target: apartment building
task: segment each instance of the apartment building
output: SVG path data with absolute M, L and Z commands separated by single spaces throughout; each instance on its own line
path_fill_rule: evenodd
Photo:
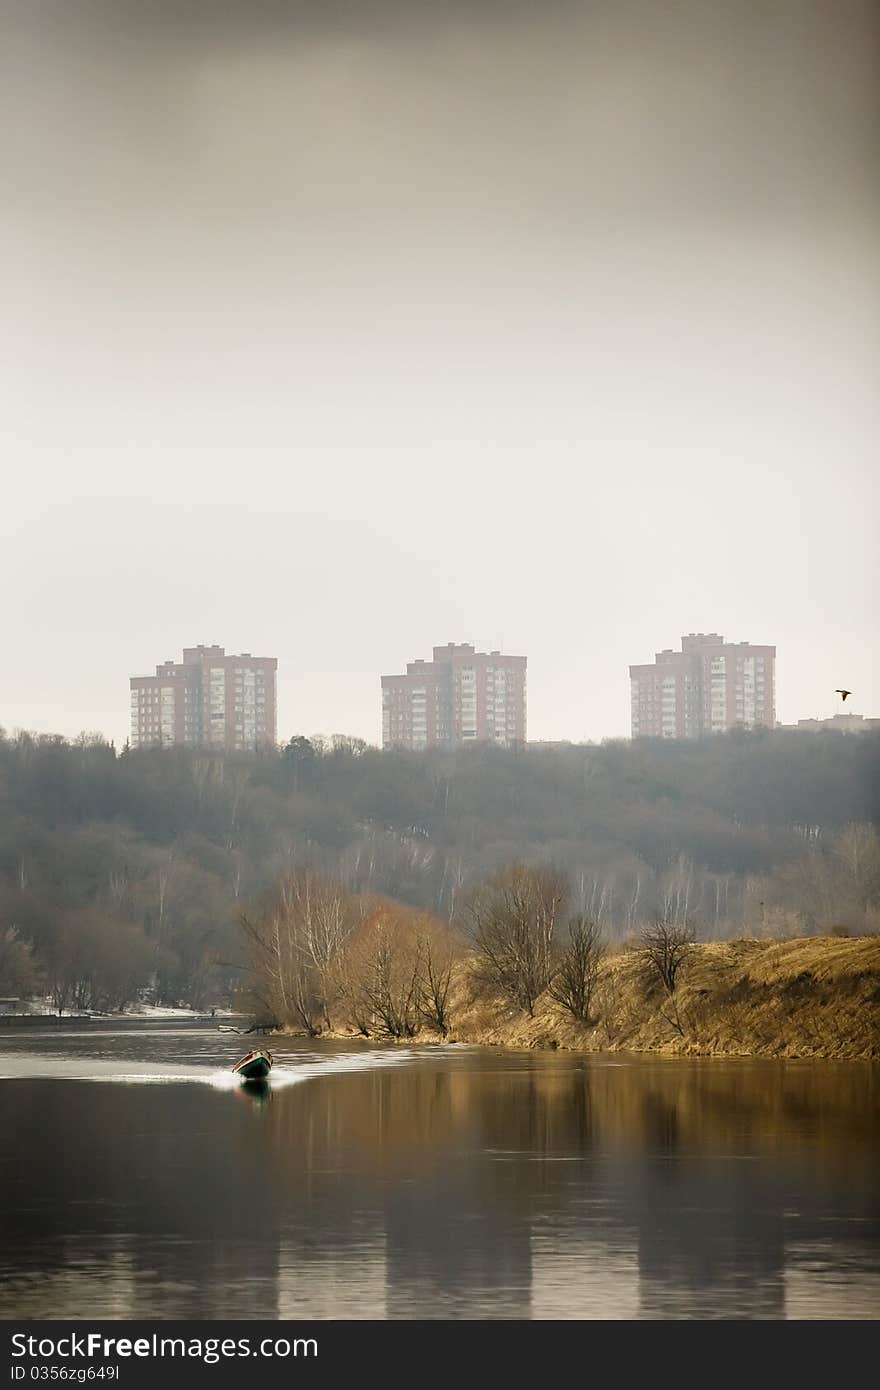
M 451 643 L 433 649 L 432 659 L 409 662 L 405 674 L 382 676 L 382 747 L 406 748 L 415 751 L 431 747 L 456 747 L 473 742 L 490 742 L 504 747 L 526 742 L 526 657 L 502 655 L 500 651 L 477 653 L 472 645 Z
M 249 750 L 276 743 L 276 658 L 254 657 L 249 653 L 228 656 L 220 646 L 199 646 L 183 650 L 182 662 L 167 661 L 157 666 L 155 676 L 133 676 L 130 680 L 131 747 L 178 745 L 226 750 Z
M 775 646 L 757 646 L 747 642 L 729 643 L 718 633 L 692 633 L 682 637 L 680 652 L 669 649 L 656 653 L 654 664 L 630 665 L 632 737 L 695 738 L 736 728 L 775 727 Z

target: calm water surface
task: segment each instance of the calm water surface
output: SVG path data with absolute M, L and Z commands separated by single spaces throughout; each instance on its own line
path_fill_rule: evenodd
M 228 1076 L 240 1040 L 197 1025 L 157 1024 L 0 1031 L 0 1318 L 35 1318 L 736 1317 L 880 1317 L 880 1071 L 866 1064 L 658 1059 L 447 1047 L 377 1048 L 358 1044 L 272 1043 L 277 1062 L 269 1089 L 252 1095 Z

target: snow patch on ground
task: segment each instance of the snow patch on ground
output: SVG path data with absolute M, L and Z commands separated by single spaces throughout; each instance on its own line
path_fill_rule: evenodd
M 125 1016 L 138 1018 L 175 1019 L 234 1018 L 242 1016 L 232 1010 L 219 1008 L 198 1010 L 182 1007 L 159 1006 L 146 1004 L 142 1004 L 125 1010 Z

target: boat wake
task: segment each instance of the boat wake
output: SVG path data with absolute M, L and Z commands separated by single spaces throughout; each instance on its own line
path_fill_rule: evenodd
M 145 1085 L 194 1083 L 208 1085 L 217 1090 L 236 1090 L 247 1084 L 228 1067 L 169 1063 L 129 1063 L 86 1057 L 73 1059 L 16 1053 L 0 1057 L 0 1080 L 70 1080 Z M 425 1061 L 436 1055 L 435 1049 L 400 1048 L 396 1047 L 325 1055 L 315 1052 L 301 1054 L 302 1060 L 290 1058 L 276 1063 L 263 1084 L 272 1090 L 279 1090 L 317 1077 L 345 1073 L 367 1072 Z
M 387 1048 L 344 1054 L 333 1054 L 326 1056 L 317 1053 L 305 1054 L 302 1062 L 287 1061 L 275 1064 L 265 1081 L 273 1089 L 278 1089 L 317 1077 L 343 1073 L 368 1072 L 423 1060 L 434 1054 L 411 1048 Z M 219 1089 L 231 1089 L 240 1084 L 239 1078 L 230 1072 L 216 1072 L 210 1079 L 211 1084 Z

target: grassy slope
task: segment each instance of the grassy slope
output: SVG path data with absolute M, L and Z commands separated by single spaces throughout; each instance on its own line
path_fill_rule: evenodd
M 688 1055 L 748 1055 L 880 1060 L 880 937 L 812 937 L 778 941 L 744 940 L 696 945 L 672 998 L 646 985 L 637 952 L 623 951 L 606 957 L 594 1005 L 595 1026 L 581 1026 L 545 996 L 539 1002 L 534 1019 L 511 1009 L 503 1000 L 474 999 L 469 962 L 462 965 L 456 980 L 451 1039 L 516 1047 L 561 1047 L 580 1050 L 626 1050 Z

